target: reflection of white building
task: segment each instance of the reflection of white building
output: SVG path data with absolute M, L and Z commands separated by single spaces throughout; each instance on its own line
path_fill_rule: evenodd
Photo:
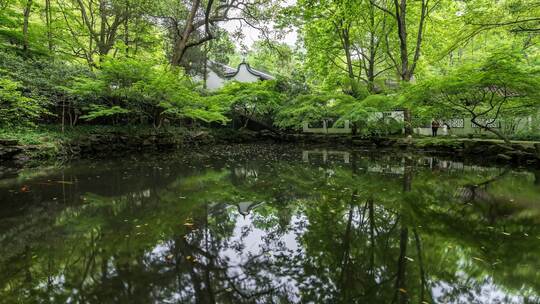
M 249 82 L 255 82 L 261 80 L 269 80 L 274 79 L 274 77 L 266 73 L 253 69 L 244 60 L 236 69 L 226 65 L 211 61 L 208 61 L 206 68 L 206 88 L 209 90 L 216 90 L 222 88 L 228 81 Z
M 260 206 L 264 204 L 264 202 L 241 202 L 237 204 L 237 206 L 238 212 L 245 217 L 245 216 L 249 215 L 250 212 Z
M 304 162 L 310 162 L 310 156 L 322 156 L 322 160 L 325 164 L 331 156 L 336 156 L 341 159 L 343 160 L 343 162 L 348 164 L 350 161 L 350 152 L 336 151 L 320 150 L 316 149 L 318 150 L 304 150 L 302 153 L 302 158 Z

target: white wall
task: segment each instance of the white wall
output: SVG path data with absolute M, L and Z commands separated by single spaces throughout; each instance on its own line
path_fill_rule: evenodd
M 259 80 L 259 77 L 256 76 L 250 73 L 247 68 L 247 64 L 243 63 L 239 65 L 239 66 L 237 74 L 231 79 L 241 82 L 255 82 Z
M 207 89 L 210 90 L 216 90 L 224 86 L 224 85 L 226 81 L 222 78 L 216 73 L 210 69 L 208 69 L 206 84 Z
M 419 128 L 414 128 L 414 133 L 419 135 L 432 136 L 432 128 L 430 127 L 426 128 L 418 127 Z M 450 135 L 446 126 L 443 126 L 438 128 L 438 134 L 439 136 L 443 136 Z
M 310 128 L 308 122 L 304 122 L 303 125 L 303 132 L 306 133 L 314 133 L 335 134 L 347 134 L 352 132 L 350 127 L 350 123 L 347 119 L 344 123 L 344 127 L 341 128 L 337 127 L 331 127 L 327 126 L 329 125 L 327 121 L 323 119 L 323 127 L 321 128 Z
M 259 77 L 254 75 L 249 72 L 245 63 L 241 63 L 239 67 L 237 72 L 234 77 L 229 80 L 225 79 L 221 77 L 211 69 L 208 69 L 206 84 L 206 88 L 211 91 L 219 89 L 223 87 L 227 82 L 231 80 L 235 80 L 239 82 L 254 82 L 259 81 Z

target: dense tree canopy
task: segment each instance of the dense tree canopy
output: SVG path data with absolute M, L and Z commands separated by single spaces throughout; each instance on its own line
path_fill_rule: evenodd
M 497 111 L 498 105 L 492 107 L 498 115 L 526 115 L 521 109 L 536 109 L 538 104 L 535 83 L 538 79 L 539 51 L 540 6 L 533 0 L 484 1 L 411 0 L 286 1 L 230 0 L 217 2 L 213 0 L 174 1 L 166 0 L 1 0 L 0 5 L 0 44 L 1 108 L 5 113 L 1 125 L 31 125 L 37 122 L 57 122 L 73 126 L 79 123 L 122 124 L 149 124 L 159 128 L 164 122 L 185 125 L 190 121 L 226 123 L 236 115 L 240 107 L 258 112 L 269 123 L 281 128 L 298 129 L 304 119 L 313 120 L 331 117 L 366 126 L 368 114 L 396 109 L 404 110 L 407 131 L 413 124 L 412 117 L 436 117 L 432 101 L 449 90 L 469 92 L 473 86 L 477 92 L 496 89 L 502 83 L 523 86 L 512 89 L 507 102 L 512 111 Z M 278 80 L 273 84 L 232 84 L 218 92 L 208 92 L 201 80 L 207 72 L 208 60 L 234 66 L 243 58 L 255 68 L 273 74 Z M 259 34 L 259 39 L 250 45 L 245 44 L 246 29 Z M 469 102 L 473 107 L 490 101 L 481 98 Z M 389 101 L 374 105 L 362 101 L 366 99 Z M 518 98 L 518 90 L 527 92 L 527 98 Z M 484 116 L 485 106 L 473 109 Z

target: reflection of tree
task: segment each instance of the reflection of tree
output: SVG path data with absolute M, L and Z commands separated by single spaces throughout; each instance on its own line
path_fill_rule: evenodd
M 500 171 L 488 169 L 471 174 L 443 170 L 430 171 L 420 166 L 416 159 L 390 156 L 382 160 L 353 154 L 350 165 L 300 163 L 260 152 L 255 159 L 242 158 L 238 161 L 204 160 L 203 165 L 187 161 L 133 166 L 133 170 L 116 170 L 108 189 L 100 192 L 76 182 L 93 175 L 86 170 L 81 176 L 67 170 L 63 180 L 75 182 L 56 189 L 65 194 L 66 204 L 52 204 L 44 216 L 40 209 L 32 210 L 32 204 L 23 202 L 24 212 L 10 220 L 10 229 L 0 228 L 0 296 L 12 302 L 68 301 L 92 303 L 118 302 L 257 303 L 281 302 L 352 303 L 415 303 L 444 301 L 457 304 L 464 296 L 481 303 L 484 299 L 476 292 L 490 288 L 509 295 L 523 296 L 533 300 L 538 298 L 540 278 L 535 270 L 539 267 L 536 255 L 540 245 L 534 236 L 540 235 L 537 217 L 529 202 L 540 194 L 532 175 L 511 172 L 498 178 L 483 188 L 489 195 L 486 200 L 517 191 L 514 203 L 503 205 L 511 211 L 491 225 L 486 220 L 482 208 L 461 203 L 454 191 L 462 185 L 477 185 L 498 175 Z M 235 204 L 244 201 L 264 203 L 244 217 L 238 214 Z M 59 191 L 34 189 L 32 200 L 40 196 L 55 197 Z M 149 179 L 136 180 L 131 177 L 145 173 Z M 100 184 L 107 184 L 107 172 L 97 172 L 105 178 Z M 525 263 L 528 270 L 518 268 Z M 432 296 L 435 287 L 440 291 Z
M 193 298 L 195 303 L 251 302 L 257 299 L 262 299 L 275 292 L 276 288 L 260 274 L 268 266 L 262 254 L 250 255 L 238 265 L 222 253 L 227 250 L 234 250 L 240 257 L 244 248 L 231 240 L 234 218 L 230 213 L 217 213 L 210 222 L 207 205 L 204 214 L 197 215 L 194 219 L 194 225 L 183 236 L 172 241 L 170 250 L 175 269 L 178 276 L 179 293 L 184 296 L 183 301 L 188 302 Z

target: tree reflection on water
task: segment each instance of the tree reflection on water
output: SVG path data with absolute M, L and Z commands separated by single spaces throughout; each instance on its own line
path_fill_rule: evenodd
M 540 303 L 539 267 L 540 231 L 538 173 L 473 164 L 417 155 L 385 154 L 376 155 L 347 151 L 302 150 L 287 146 L 238 146 L 224 150 L 220 147 L 204 152 L 155 158 L 76 163 L 66 168 L 24 172 L 17 178 L 0 180 L 0 298 L 7 303 L 30 302 L 131 303 Z

